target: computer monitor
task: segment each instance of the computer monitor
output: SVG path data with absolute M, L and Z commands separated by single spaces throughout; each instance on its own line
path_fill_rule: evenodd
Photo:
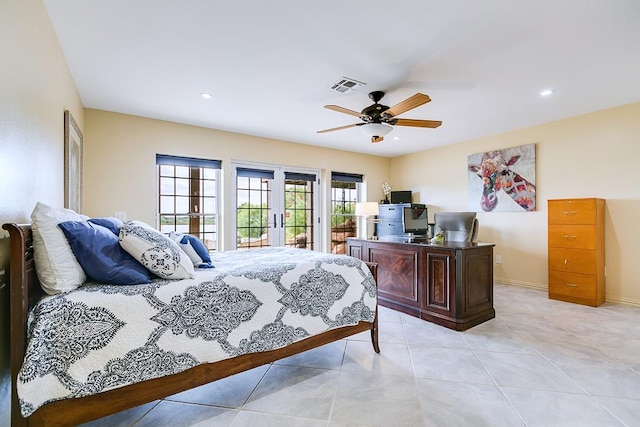
M 421 206 L 404 207 L 403 216 L 403 221 L 404 233 L 416 235 L 427 235 L 429 228 L 427 211 L 427 207 Z
M 412 201 L 412 191 L 391 191 L 391 204 L 406 203 L 411 203 Z

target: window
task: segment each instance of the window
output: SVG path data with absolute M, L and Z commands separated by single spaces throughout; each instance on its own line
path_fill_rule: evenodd
M 157 154 L 156 158 L 158 182 L 158 214 L 159 228 L 164 234 L 172 231 L 191 234 L 201 239 L 209 250 L 218 250 L 219 175 L 221 165 L 221 161 L 163 155 Z
M 301 248 L 313 250 L 314 248 L 314 195 L 314 184 L 316 180 L 316 175 L 303 173 L 285 172 L 285 213 L 284 217 L 285 233 L 285 246 Z
M 360 189 L 363 179 L 363 175 L 336 172 L 332 172 L 331 189 L 331 253 L 346 254 L 346 239 L 349 237 L 356 237 L 357 227 L 357 223 L 355 215 L 355 203 L 360 200 Z
M 236 198 L 237 202 L 236 213 L 236 233 L 238 249 L 247 249 L 271 246 L 269 231 L 274 224 L 269 222 L 272 210 L 272 204 L 271 200 L 274 176 L 274 172 L 270 170 L 265 170 L 237 167 L 236 172 Z
M 318 186 L 317 171 L 302 169 L 293 172 L 282 166 L 253 164 L 235 164 L 236 184 L 236 248 L 241 249 L 249 249 L 270 246 L 287 246 L 313 250 L 317 239 L 319 219 L 316 215 L 317 209 L 315 196 Z

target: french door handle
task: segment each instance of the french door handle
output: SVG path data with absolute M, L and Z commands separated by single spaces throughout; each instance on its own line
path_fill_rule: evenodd
M 285 227 L 284 226 L 284 215 L 285 214 L 281 213 L 281 228 Z
M 273 223 L 273 228 L 277 228 L 277 217 L 275 213 L 273 214 L 274 218 Z

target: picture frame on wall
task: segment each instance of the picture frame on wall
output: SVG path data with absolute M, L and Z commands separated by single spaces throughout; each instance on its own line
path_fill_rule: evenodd
M 469 210 L 479 212 L 532 212 L 536 211 L 536 166 L 535 143 L 477 153 L 468 156 L 468 200 Z
M 83 178 L 82 174 L 83 166 L 83 136 L 81 131 L 74 118 L 69 110 L 64 110 L 64 202 L 65 208 L 71 209 L 78 213 L 82 213 L 82 184 Z

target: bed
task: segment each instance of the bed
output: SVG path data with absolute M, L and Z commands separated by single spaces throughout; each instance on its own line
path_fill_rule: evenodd
M 179 367 L 160 372 L 160 376 L 142 374 L 138 375 L 139 382 L 118 384 L 114 376 L 96 375 L 107 371 L 101 366 L 85 366 L 80 370 L 93 373 L 79 387 L 61 394 L 46 395 L 34 403 L 18 393 L 26 393 L 24 384 L 39 376 L 44 388 L 46 374 L 41 367 L 74 362 L 56 360 L 28 359 L 35 354 L 50 354 L 52 349 L 29 343 L 27 337 L 50 334 L 51 330 L 39 330 L 38 314 L 53 311 L 56 306 L 66 306 L 69 314 L 69 303 L 86 304 L 75 300 L 85 293 L 95 301 L 98 294 L 102 305 L 110 297 L 121 298 L 128 292 L 138 298 L 137 307 L 144 307 L 143 312 L 154 305 L 157 328 L 152 331 L 153 343 L 177 341 L 178 346 L 185 344 L 184 334 L 202 337 L 210 333 L 176 321 L 175 311 L 167 310 L 167 299 L 179 304 L 179 298 L 206 284 L 209 288 L 222 280 L 226 281 L 258 276 L 262 282 L 268 282 L 256 268 L 257 262 L 238 259 L 221 252 L 217 269 L 201 273 L 188 283 L 170 283 L 160 280 L 139 287 L 90 284 L 63 296 L 41 298 L 45 296 L 36 276 L 30 225 L 3 224 L 10 236 L 10 321 L 12 393 L 12 425 L 76 425 L 146 403 L 284 358 L 361 332 L 370 331 L 374 352 L 379 353 L 378 338 L 377 297 L 375 288 L 376 266 L 348 257 L 302 251 L 298 255 L 266 250 L 261 256 L 265 259 L 276 257 L 286 261 L 294 257 L 323 266 L 329 265 L 328 270 L 349 265 L 359 271 L 354 281 L 353 271 L 345 275 L 353 283 L 341 284 L 330 292 L 341 294 L 333 298 L 338 301 L 347 286 L 359 286 L 369 307 L 355 302 L 348 307 L 332 308 L 332 313 L 310 313 L 314 308 L 301 305 L 288 291 L 295 287 L 278 282 L 284 275 L 279 275 L 276 286 L 281 294 L 280 302 L 288 303 L 287 309 L 279 308 L 278 321 L 260 315 L 265 328 L 255 328 L 249 338 L 230 332 L 220 338 L 220 331 L 199 342 L 214 343 L 226 352 L 215 361 L 201 361 L 208 348 L 199 348 L 198 358 L 186 351 L 182 353 L 171 352 Z M 81 349 L 81 353 L 92 345 L 99 350 L 115 335 L 116 330 L 124 327 L 118 319 L 100 317 L 105 311 L 99 306 L 93 318 L 100 326 L 102 335 L 110 338 L 97 344 L 93 339 Z M 317 325 L 307 327 L 288 327 L 283 339 L 265 340 L 259 337 L 269 335 L 275 324 L 289 324 L 294 315 L 313 317 Z M 248 306 L 255 311 L 269 299 L 257 291 L 258 299 L 236 292 L 231 299 L 244 307 Z M 57 380 L 66 383 L 80 382 L 64 372 L 57 370 Z M 130 369 L 130 365 L 120 364 L 110 371 Z M 330 325 L 325 327 L 317 324 L 323 316 Z M 41 382 L 33 382 L 28 388 L 39 390 Z M 178 286 L 177 294 L 171 297 L 170 286 Z M 361 320 L 354 318 L 352 311 L 362 312 Z M 128 336 L 129 340 L 150 339 Z M 298 264 L 292 265 L 286 269 L 298 269 Z M 203 311 L 192 304 L 188 307 Z M 274 341 L 269 347 L 264 341 Z M 54 330 L 60 331 L 59 321 Z M 150 331 L 141 325 L 139 330 Z M 254 255 L 244 251 L 245 257 Z M 88 353 L 99 354 L 89 348 Z M 129 356 L 133 351 L 124 349 Z M 229 318 L 228 312 L 221 317 Z M 141 354 L 139 347 L 134 350 Z

